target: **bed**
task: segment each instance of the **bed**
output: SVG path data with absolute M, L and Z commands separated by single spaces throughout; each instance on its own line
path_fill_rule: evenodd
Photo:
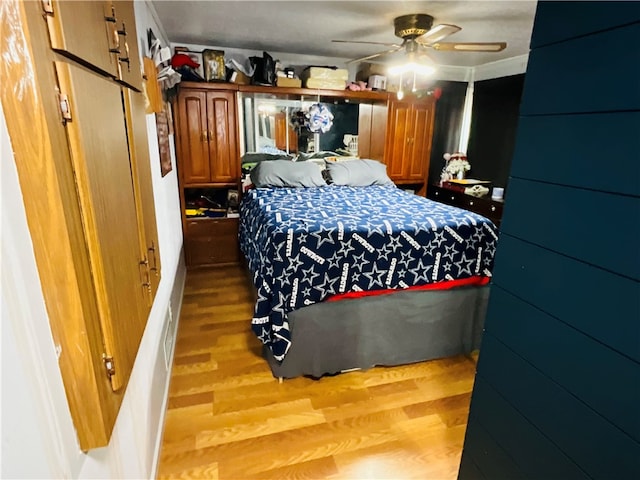
M 364 186 L 324 185 L 301 187 L 255 188 L 246 193 L 241 203 L 240 244 L 255 283 L 256 299 L 252 329 L 263 344 L 264 354 L 275 377 L 286 378 L 309 375 L 314 377 L 378 365 L 398 365 L 470 352 L 479 347 L 497 238 L 497 230 L 490 220 L 471 212 L 442 204 L 405 192 L 390 183 Z

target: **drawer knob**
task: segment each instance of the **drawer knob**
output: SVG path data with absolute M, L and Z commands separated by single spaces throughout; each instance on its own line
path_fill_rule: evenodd
M 496 210 L 495 206 L 491 206 L 491 211 L 495 211 Z
M 452 201 L 456 199 L 455 198 L 453 195 L 451 198 Z
M 435 194 L 435 196 L 439 196 L 439 192 L 436 191 Z
M 469 204 L 471 206 L 473 206 L 474 203 L 472 202 L 474 201 L 470 201 Z

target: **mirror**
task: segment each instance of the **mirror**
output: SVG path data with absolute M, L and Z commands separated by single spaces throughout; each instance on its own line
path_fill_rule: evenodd
M 343 102 L 319 102 L 313 97 L 296 99 L 276 97 L 272 95 L 253 93 L 242 93 L 240 102 L 242 125 L 242 154 L 249 152 L 276 153 L 284 152 L 288 154 L 311 153 L 322 151 L 341 151 L 357 156 L 357 145 L 359 106 L 353 103 Z M 318 118 L 326 122 L 321 125 L 312 122 Z M 316 132 L 312 131 L 315 126 Z

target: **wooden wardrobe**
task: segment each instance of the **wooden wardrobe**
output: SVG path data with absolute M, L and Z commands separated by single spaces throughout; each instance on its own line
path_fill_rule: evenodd
M 2 104 L 12 144 L 40 278 L 65 389 L 82 450 L 107 446 L 160 279 L 160 261 L 152 187 L 141 73 L 132 1 L 79 1 L 23 2 L 11 1 L 2 6 L 0 48 L 5 59 L 0 70 Z

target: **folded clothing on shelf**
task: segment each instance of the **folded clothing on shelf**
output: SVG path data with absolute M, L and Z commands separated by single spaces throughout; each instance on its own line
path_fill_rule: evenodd
M 338 79 L 333 79 L 315 78 L 311 77 L 305 80 L 305 88 L 315 88 L 337 90 L 344 90 L 346 85 L 346 81 Z
M 322 67 L 308 67 L 302 72 L 301 77 L 306 88 L 344 89 L 348 78 L 348 71 L 345 69 L 330 68 Z

